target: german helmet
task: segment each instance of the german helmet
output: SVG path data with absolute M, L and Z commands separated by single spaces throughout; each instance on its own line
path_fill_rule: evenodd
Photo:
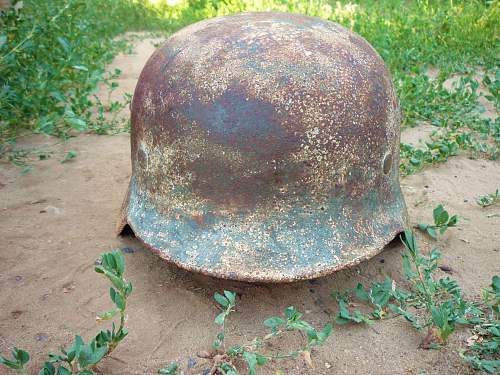
M 296 14 L 266 12 L 236 14 L 198 22 L 175 33 L 150 57 L 139 78 L 131 107 L 131 143 L 132 175 L 118 224 L 118 232 L 130 228 L 137 238 L 161 257 L 183 268 L 217 277 L 255 282 L 279 282 L 315 278 L 358 263 L 377 254 L 404 229 L 407 215 L 398 177 L 401 114 L 390 76 L 377 52 L 360 36 L 337 24 L 317 18 Z

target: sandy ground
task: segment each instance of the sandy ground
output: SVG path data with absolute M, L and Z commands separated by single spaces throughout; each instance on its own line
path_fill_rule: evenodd
M 218 328 L 212 323 L 218 310 L 213 301 L 213 292 L 228 289 L 238 292 L 238 307 L 227 326 L 228 343 L 246 343 L 267 331 L 261 322 L 267 317 L 280 314 L 285 307 L 293 305 L 305 313 L 305 318 L 316 325 L 324 326 L 337 308 L 329 293 L 389 276 L 397 281 L 402 280 L 400 252 L 403 246 L 394 243 L 378 256 L 353 268 L 317 280 L 281 285 L 255 285 L 222 281 L 183 271 L 162 261 L 132 238 L 117 238 L 114 233 L 115 223 L 130 175 L 129 135 L 123 134 L 114 136 L 81 135 L 55 147 L 60 153 L 75 149 L 79 155 L 73 160 L 62 165 L 56 157 L 35 164 L 34 172 L 20 178 L 18 169 L 6 163 L 0 165 L 0 352 L 4 354 L 15 345 L 27 349 L 32 355 L 30 374 L 47 358 L 46 354 L 70 343 L 76 333 L 88 339 L 97 332 L 95 316 L 110 307 L 107 282 L 93 271 L 94 263 L 101 253 L 114 248 L 130 248 L 126 254 L 127 276 L 135 284 L 128 311 L 129 338 L 99 367 L 103 374 L 152 374 L 172 361 L 177 361 L 186 369 L 189 359 L 196 361 L 196 369 L 186 373 L 201 373 L 204 367 L 196 352 L 209 348 Z M 468 296 L 474 297 L 500 270 L 500 205 L 484 209 L 475 204 L 475 197 L 500 189 L 500 161 L 470 160 L 465 157 L 455 157 L 446 163 L 401 180 L 412 223 L 431 221 L 432 208 L 441 202 L 451 212 L 461 216 L 458 227 L 451 229 L 436 243 L 419 234 L 423 250 L 437 245 L 443 252 L 443 263 L 451 267 L 454 275 Z M 337 326 L 327 344 L 313 353 L 314 369 L 309 369 L 303 360 L 278 362 L 258 372 L 272 375 L 280 368 L 287 374 L 464 374 L 471 371 L 461 363 L 456 351 L 465 337 L 465 331 L 455 335 L 447 348 L 439 351 L 428 351 L 417 348 L 423 337 L 400 317 L 377 323 L 371 328 L 364 326 Z M 118 97 L 124 92 L 132 92 L 143 64 L 154 49 L 151 40 L 136 41 L 136 54 L 119 56 L 112 65 L 123 70 Z M 300 336 L 277 340 L 274 347 L 286 351 L 299 346 Z M 403 138 L 413 142 L 429 135 L 429 130 L 422 126 L 403 134 Z M 41 145 L 55 141 L 42 137 L 31 137 L 22 141 L 20 145 Z

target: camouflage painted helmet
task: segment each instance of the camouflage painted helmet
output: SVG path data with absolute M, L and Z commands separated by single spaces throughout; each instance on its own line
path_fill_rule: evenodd
M 400 111 L 389 74 L 377 52 L 360 36 L 332 22 L 301 15 L 268 12 L 239 14 L 206 20 L 187 27 L 174 34 L 151 57 L 141 73 L 132 102 L 132 176 L 118 227 L 120 232 L 128 226 L 141 241 L 163 258 L 183 268 L 218 277 L 250 281 L 290 281 L 321 276 L 374 256 L 403 230 L 406 219 L 406 209 L 398 178 L 400 130 Z

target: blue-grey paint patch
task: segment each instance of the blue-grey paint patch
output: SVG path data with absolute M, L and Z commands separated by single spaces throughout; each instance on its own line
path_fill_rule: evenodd
M 248 97 L 245 92 L 234 89 L 230 89 L 210 103 L 205 103 L 200 100 L 194 100 L 184 109 L 190 120 L 193 120 L 214 139 L 222 144 L 235 146 L 242 151 L 255 151 L 260 148 L 259 144 L 267 142 L 272 138 L 277 139 L 287 137 L 286 132 L 275 119 L 277 115 L 273 106 L 269 103 L 264 103 Z
M 253 56 L 260 53 L 267 51 L 268 48 L 264 45 L 263 45 L 257 40 L 252 41 L 252 44 L 247 41 L 238 40 L 233 42 L 233 46 L 239 50 L 240 50 L 240 53 L 246 56 Z
M 374 191 L 364 196 L 358 206 L 360 210 L 354 214 L 345 214 L 346 210 L 353 207 L 352 202 L 333 198 L 328 202 L 317 205 L 308 201 L 306 210 L 299 205 L 286 212 L 270 212 L 265 220 L 254 222 L 252 228 L 247 228 L 244 215 L 214 217 L 209 211 L 203 214 L 203 224 L 196 222 L 189 214 L 178 211 L 170 215 L 161 214 L 154 209 L 154 204 L 150 202 L 146 195 L 137 190 L 134 180 L 131 181 L 131 196 L 128 208 L 128 220 L 136 235 L 170 260 L 188 269 L 199 270 L 209 274 L 230 276 L 231 268 L 230 263 L 233 259 L 238 270 L 238 279 L 252 279 L 255 270 L 265 270 L 271 273 L 280 273 L 282 279 L 298 279 L 317 269 L 331 268 L 353 260 L 355 256 L 365 249 L 377 246 L 377 239 L 385 239 L 390 234 L 394 235 L 403 229 L 402 224 L 405 220 L 402 196 L 396 194 L 391 202 L 386 201 Z M 244 244 L 241 254 L 237 244 Z M 384 211 L 372 209 L 383 206 Z

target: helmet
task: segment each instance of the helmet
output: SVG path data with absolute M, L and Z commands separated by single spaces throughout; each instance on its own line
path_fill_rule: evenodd
M 245 13 L 210 19 L 189 26 L 172 35 L 149 59 L 139 78 L 131 107 L 131 142 L 132 176 L 118 225 L 119 232 L 129 227 L 138 238 L 161 257 L 183 268 L 222 278 L 250 281 L 277 282 L 314 278 L 357 263 L 378 253 L 403 230 L 406 220 L 406 209 L 398 178 L 400 130 L 400 111 L 389 74 L 377 52 L 360 36 L 334 23 L 317 18 L 294 14 L 266 12 Z

